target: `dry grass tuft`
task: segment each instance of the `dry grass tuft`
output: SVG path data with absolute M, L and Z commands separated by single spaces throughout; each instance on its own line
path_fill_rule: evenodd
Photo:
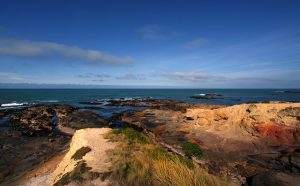
M 198 165 L 193 163 L 191 159 L 177 156 L 166 151 L 158 145 L 151 143 L 151 140 L 141 133 L 132 129 L 118 129 L 106 136 L 111 140 L 121 142 L 118 148 L 115 150 L 108 152 L 112 160 L 112 165 L 113 163 L 111 178 L 119 182 L 120 185 L 130 185 L 135 186 L 142 185 L 146 186 L 151 185 L 189 186 L 221 186 L 232 185 L 226 178 L 222 178 L 215 176 L 209 174 Z

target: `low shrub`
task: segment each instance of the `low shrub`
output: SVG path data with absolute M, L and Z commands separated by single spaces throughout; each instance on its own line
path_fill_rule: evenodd
M 250 104 L 248 108 L 245 110 L 249 113 L 251 113 L 257 106 L 254 104 Z
M 187 157 L 192 158 L 193 156 L 197 158 L 201 158 L 203 154 L 201 149 L 200 148 L 196 143 L 190 142 L 184 142 L 181 147 L 182 147 L 183 152 L 184 152 Z
M 135 130 L 131 128 L 126 128 L 124 129 L 117 129 L 113 130 L 113 134 L 122 134 L 126 136 L 129 144 L 135 143 L 135 142 L 144 144 L 149 143 L 149 142 L 148 138 L 141 133 L 136 130 Z

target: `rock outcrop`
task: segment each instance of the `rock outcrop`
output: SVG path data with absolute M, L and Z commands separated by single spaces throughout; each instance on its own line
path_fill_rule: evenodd
M 105 135 L 111 131 L 111 129 L 107 128 L 89 129 L 85 129 L 77 130 L 74 135 L 68 152 L 63 159 L 51 176 L 50 185 L 62 185 L 71 183 L 74 185 L 83 185 L 87 184 L 102 185 L 109 185 L 111 184 L 109 180 L 104 180 L 110 171 L 111 163 L 109 158 L 106 153 L 106 151 L 114 149 L 118 143 L 108 141 L 108 139 L 105 139 Z
M 13 126 L 16 130 L 22 131 L 23 135 L 34 136 L 44 136 L 51 135 L 64 127 L 76 130 L 77 129 L 99 127 L 107 126 L 108 122 L 104 119 L 92 112 L 88 111 L 81 111 L 76 108 L 69 105 L 43 105 L 39 106 L 34 106 L 26 108 L 18 112 L 14 112 L 11 117 L 11 122 Z
M 67 105 L 37 105 L 18 110 L 1 111 L 2 115 L 0 119 L 0 125 L 4 119 L 9 128 L 6 130 L 0 132 L 0 184 L 4 183 L 6 184 L 17 179 L 25 173 L 38 166 L 43 162 L 48 160 L 57 154 L 67 149 L 70 140 L 70 136 L 74 133 L 76 129 L 101 127 L 109 125 L 107 121 L 94 113 L 89 111 L 81 111 L 74 107 Z M 10 122 L 6 122 L 10 117 Z
M 12 124 L 14 129 L 17 130 L 22 131 L 23 135 L 34 136 L 45 136 L 51 134 L 56 126 L 58 125 L 58 121 L 59 119 L 63 119 L 65 118 L 76 110 L 74 107 L 66 105 L 38 105 L 40 106 L 35 106 L 29 107 L 19 111 L 12 114 L 11 118 L 11 122 Z
M 17 131 L 0 132 L 0 184 L 7 185 L 7 183 L 29 171 L 40 164 L 59 153 L 67 148 L 69 143 L 70 137 L 66 136 L 53 136 L 49 137 L 47 136 L 31 137 L 25 136 L 21 134 Z
M 193 104 L 169 100 L 116 100 L 115 102 L 111 102 L 112 106 L 128 106 L 145 107 L 145 110 L 133 111 L 128 111 L 115 118 L 119 122 L 135 128 L 143 129 L 155 141 L 173 151 L 180 148 L 185 141 L 190 141 L 199 145 L 203 151 L 204 155 L 202 159 L 197 162 L 211 173 L 231 177 L 238 183 L 242 183 L 246 185 L 295 185 L 299 184 L 300 164 L 300 103 L 266 103 L 244 104 L 232 106 Z M 68 144 L 70 137 L 65 135 L 56 134 L 56 130 L 63 131 L 67 129 L 73 130 L 69 134 L 75 132 L 69 150 L 53 172 L 49 173 L 46 177 L 32 179 L 30 183 L 37 183 L 42 180 L 48 180 L 47 184 L 52 185 L 115 185 L 109 178 L 111 163 L 106 151 L 116 148 L 117 143 L 109 141 L 104 136 L 112 130 L 108 128 L 96 128 L 108 125 L 107 121 L 93 113 L 88 111 L 82 111 L 70 106 L 60 105 L 47 105 L 30 107 L 22 110 L 9 113 L 12 117 L 11 121 L 16 130 L 3 132 L 0 133 L 0 153 L 3 154 L 0 159 L 0 182 L 20 175 L 65 149 Z M 7 112 L 1 115 L 8 116 Z
M 214 108 L 225 107 L 222 105 L 216 105 L 196 104 L 192 104 L 180 101 L 164 99 L 128 99 L 130 100 L 124 99 L 114 99 L 110 100 L 107 100 L 105 106 L 126 106 L 133 107 L 150 108 L 154 109 L 171 110 L 185 112 L 187 108 L 195 108 L 193 107 L 200 108 Z M 80 104 L 93 105 L 102 105 L 104 101 L 99 100 L 98 101 L 84 102 L 80 102 Z
M 260 174 L 270 170 L 275 170 L 289 174 L 296 174 L 300 173 L 300 167 L 299 163 L 300 157 L 300 122 L 299 117 L 300 103 L 259 103 L 257 104 L 246 104 L 231 106 L 220 108 L 198 108 L 195 106 L 192 108 L 187 108 L 186 112 L 182 112 L 171 110 L 149 109 L 135 112 L 127 112 L 122 118 L 123 122 L 145 129 L 153 133 L 158 140 L 174 147 L 179 147 L 182 141 L 192 141 L 198 144 L 204 151 L 204 160 L 209 171 L 223 175 L 233 175 L 245 183 L 245 178 Z

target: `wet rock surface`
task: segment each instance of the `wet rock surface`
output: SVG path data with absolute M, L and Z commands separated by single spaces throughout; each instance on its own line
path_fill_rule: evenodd
M 287 173 L 277 172 L 273 171 L 269 171 L 259 174 L 258 174 L 248 179 L 247 180 L 247 184 L 244 185 L 249 186 L 286 186 L 299 185 L 300 181 L 300 177 L 299 176 Z
M 67 116 L 68 117 L 60 118 L 59 121 L 60 125 L 67 127 L 73 128 L 73 129 L 92 128 L 98 128 L 106 126 L 108 126 L 108 121 L 100 117 L 96 114 L 92 112 L 88 111 L 80 111 L 76 110 Z
M 20 176 L 34 167 L 42 163 L 55 155 L 61 151 L 67 148 L 70 138 L 71 137 L 65 136 L 54 136 L 48 137 L 44 136 L 36 137 L 31 137 L 22 135 L 19 131 L 6 131 L 4 132 L 0 132 L 0 183 L 7 181 L 16 177 Z
M 104 119 L 92 112 L 88 111 L 81 111 L 77 108 L 67 105 L 37 105 L 17 110 L 0 110 L 0 121 L 3 121 L 3 125 L 10 127 L 4 131 L 0 131 L 0 184 L 9 182 L 27 172 L 62 151 L 67 149 L 71 138 L 70 134 L 66 135 L 60 128 L 73 130 L 85 128 L 99 128 L 104 126 L 108 126 L 108 121 Z
M 127 106 L 152 108 L 153 109 L 170 110 L 175 111 L 186 112 L 186 109 L 191 108 L 215 108 L 224 107 L 224 105 L 216 105 L 196 104 L 192 104 L 180 101 L 170 100 L 162 100 L 146 99 L 144 100 L 135 99 L 131 100 L 110 100 L 108 106 Z
M 59 125 L 70 128 L 75 129 L 87 128 L 100 127 L 107 125 L 107 121 L 103 119 L 94 113 L 89 111 L 80 111 L 76 108 L 68 105 L 44 105 L 40 106 L 36 106 L 30 107 L 18 112 L 13 113 L 11 117 L 11 123 L 14 129 L 20 131 L 25 135 L 32 136 L 44 136 L 51 135 L 57 131 L 55 126 Z
M 55 131 L 54 130 L 58 123 L 58 120 L 62 120 L 67 117 L 76 110 L 76 108 L 66 105 L 38 105 L 40 106 L 35 106 L 29 107 L 17 112 L 14 112 L 11 116 L 11 121 L 12 127 L 16 130 L 21 131 L 24 135 L 33 136 L 46 136 L 51 134 Z

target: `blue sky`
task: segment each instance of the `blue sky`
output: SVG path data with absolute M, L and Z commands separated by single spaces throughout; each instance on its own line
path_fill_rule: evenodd
M 32 1 L 0 0 L 0 83 L 66 84 L 101 85 L 108 85 L 198 88 L 300 88 L 300 1 L 270 1 L 177 1 L 173 0 L 147 1 L 116 1 L 112 0 L 92 1 L 61 1 L 57 0 L 47 1 Z

